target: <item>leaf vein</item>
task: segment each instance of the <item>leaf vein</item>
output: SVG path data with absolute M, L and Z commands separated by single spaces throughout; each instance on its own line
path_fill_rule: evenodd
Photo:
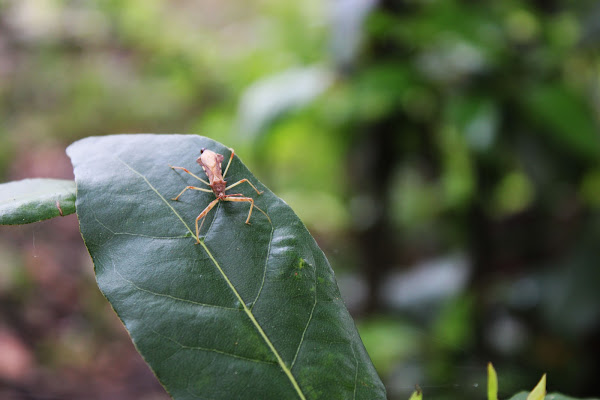
M 198 346 L 191 346 L 185 345 L 181 343 L 176 340 L 162 334 L 153 329 L 150 330 L 158 335 L 168 340 L 177 345 L 182 349 L 187 350 L 196 350 L 200 351 L 213 352 L 222 355 L 247 361 L 258 363 L 273 365 L 277 365 L 277 363 L 272 361 L 262 360 L 246 357 L 231 353 L 220 350 Z
M 132 281 L 126 278 L 117 270 L 113 260 L 111 258 L 111 262 L 113 266 L 115 273 L 121 277 L 121 279 L 133 286 L 137 290 L 145 292 L 155 296 L 162 297 L 170 299 L 177 301 L 189 303 L 195 305 L 206 307 L 237 311 L 239 310 L 238 308 L 228 307 L 211 304 L 198 302 L 191 300 L 174 296 L 167 294 L 155 292 L 145 288 L 141 287 Z
M 174 236 L 155 236 L 135 233 L 125 232 L 116 232 L 103 223 L 94 215 L 94 219 L 103 227 L 110 232 L 113 236 L 122 235 L 138 237 L 150 238 L 153 239 L 175 239 L 188 238 L 189 236 L 188 235 Z
M 142 178 L 148 185 L 161 199 L 171 210 L 177 217 L 187 229 L 189 231 L 193 238 L 197 240 L 197 237 L 181 216 L 167 200 L 152 184 L 146 177 L 131 166 L 126 162 L 120 158 L 116 157 L 117 159 L 133 172 Z
M 301 348 L 304 341 L 305 335 L 311 322 L 317 302 L 317 276 L 316 265 L 314 268 L 314 300 L 312 308 L 309 317 L 305 326 L 293 360 L 291 364 L 292 369 L 296 361 Z
M 287 376 L 298 395 L 303 400 L 307 400 L 290 370 L 287 366 L 276 349 L 254 316 L 252 312 L 245 303 L 237 290 L 214 257 L 204 242 L 200 242 L 201 246 L 202 246 L 233 292 L 238 299 L 244 310 L 259 333 L 269 348 L 275 356 L 279 365 Z
M 271 230 L 269 242 L 267 251 L 267 255 L 265 259 L 265 262 L 263 270 L 263 275 L 261 285 L 253 302 L 252 301 L 251 311 L 257 302 L 262 292 L 266 278 L 266 274 L 268 266 L 268 262 L 270 258 L 273 239 L 274 233 L 274 227 L 270 219 L 269 220 L 269 221 L 271 225 Z

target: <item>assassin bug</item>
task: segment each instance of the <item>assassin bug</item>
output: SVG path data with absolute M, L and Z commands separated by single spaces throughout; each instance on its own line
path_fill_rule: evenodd
M 177 201 L 182 194 L 189 189 L 194 190 L 202 191 L 215 194 L 216 198 L 199 214 L 195 221 L 196 235 L 197 240 L 196 244 L 200 243 L 200 239 L 199 232 L 204 221 L 204 218 L 219 201 L 242 202 L 249 202 L 251 205 L 248 216 L 246 220 L 246 224 L 250 224 L 250 219 L 254 206 L 264 214 L 268 215 L 254 204 L 254 199 L 250 197 L 246 197 L 242 194 L 226 194 L 227 190 L 246 182 L 256 191 L 258 195 L 263 194 L 249 180 L 244 178 L 229 186 L 228 187 L 224 179 L 226 175 L 234 156 L 234 150 L 230 148 L 231 154 L 229 160 L 224 172 L 221 174 L 221 166 L 224 156 L 207 149 L 201 148 L 200 155 L 196 160 L 200 165 L 208 177 L 208 182 L 194 174 L 184 167 L 171 166 L 172 169 L 180 169 L 202 182 L 213 190 L 192 186 L 187 186 L 172 200 Z M 202 220 L 202 224 L 198 225 L 200 220 Z

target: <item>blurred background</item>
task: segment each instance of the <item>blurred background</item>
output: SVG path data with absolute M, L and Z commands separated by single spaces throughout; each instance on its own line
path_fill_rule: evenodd
M 501 399 L 534 386 L 544 372 L 548 372 L 548 389 L 576 396 L 600 396 L 600 194 L 600 7 L 596 1 L 337 0 L 284 2 L 273 0 L 222 1 L 210 0 L 0 0 L 0 182 L 38 176 L 72 179 L 72 167 L 63 150 L 71 142 L 90 135 L 145 132 L 202 134 L 232 146 L 257 177 L 296 210 L 327 255 L 368 351 L 392 399 L 407 399 L 415 384 L 422 386 L 427 400 L 485 398 L 485 364 L 492 360 L 499 374 Z M 75 215 L 27 226 L 0 228 L 0 399 L 167 399 L 166 394 L 131 344 L 128 335 L 95 285 L 92 264 L 79 233 Z

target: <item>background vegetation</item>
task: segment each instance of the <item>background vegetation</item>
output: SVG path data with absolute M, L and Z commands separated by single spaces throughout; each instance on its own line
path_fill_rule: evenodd
M 0 176 L 3 181 L 31 177 L 72 178 L 71 166 L 63 151 L 67 144 L 85 136 L 127 132 L 200 133 L 232 146 L 260 179 L 297 211 L 330 259 L 346 301 L 391 398 L 406 399 L 417 382 L 428 399 L 484 398 L 486 361 L 493 361 L 499 374 L 501 399 L 531 386 L 547 371 L 550 390 L 581 396 L 599 395 L 596 382 L 600 361 L 600 144 L 598 136 L 600 8 L 593 1 L 454 1 L 418 0 L 373 2 L 354 0 L 283 2 L 271 0 L 236 1 L 131 1 L 0 0 Z M 0 398 L 160 399 L 167 397 L 132 346 L 125 331 L 95 286 L 91 266 L 73 216 L 25 227 L 0 228 Z

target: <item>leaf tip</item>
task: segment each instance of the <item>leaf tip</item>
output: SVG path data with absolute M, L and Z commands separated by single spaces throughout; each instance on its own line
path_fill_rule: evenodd
M 543 375 L 539 382 L 529 394 L 527 397 L 527 400 L 542 400 L 545 398 L 546 392 L 546 374 L 543 374 Z
M 487 366 L 488 378 L 488 383 L 487 387 L 488 395 L 488 400 L 497 400 L 498 390 L 498 385 L 497 374 L 491 362 L 489 362 Z

